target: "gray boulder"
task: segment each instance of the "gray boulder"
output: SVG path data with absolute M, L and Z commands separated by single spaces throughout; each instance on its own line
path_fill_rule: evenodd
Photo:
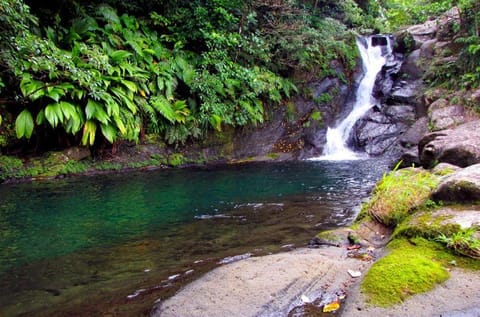
M 412 104 L 416 104 L 417 96 L 419 91 L 422 86 L 422 80 L 415 80 L 413 81 L 400 81 L 393 86 L 391 94 L 387 100 L 387 103 L 393 104 L 395 103 Z
M 427 117 L 422 117 L 415 121 L 413 125 L 401 136 L 400 141 L 401 146 L 408 148 L 415 146 L 416 151 L 417 150 L 417 146 L 428 130 L 427 121 Z
M 452 202 L 459 203 L 480 201 L 480 164 L 476 164 L 453 173 L 443 178 L 438 186 L 431 196 L 433 200 L 438 201 Z
M 466 113 L 464 107 L 460 105 L 450 104 L 446 99 L 440 98 L 431 104 L 428 109 L 428 115 L 431 126 L 433 130 L 441 130 L 449 128 L 459 124 L 465 123 L 467 119 Z
M 480 163 L 480 121 L 477 120 L 460 125 L 455 128 L 431 133 L 425 135 L 419 144 L 420 161 L 423 166 L 427 168 L 435 165 L 440 162 L 446 162 L 457 166 L 464 167 Z
M 408 33 L 411 34 L 414 40 L 416 48 L 420 48 L 424 42 L 425 42 L 434 38 L 435 38 L 436 34 L 438 30 L 438 25 L 436 20 L 430 20 L 423 23 L 425 24 L 416 25 L 409 27 L 407 30 Z
M 91 154 L 90 149 L 86 147 L 82 147 L 78 146 L 79 147 L 70 147 L 63 151 L 63 154 L 70 160 L 79 161 L 87 158 L 91 156 Z

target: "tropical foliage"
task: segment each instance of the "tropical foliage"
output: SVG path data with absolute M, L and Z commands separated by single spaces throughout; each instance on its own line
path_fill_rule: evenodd
M 459 57 L 455 60 L 445 61 L 441 63 L 427 76 L 427 80 L 433 85 L 441 85 L 448 88 L 459 89 L 465 88 L 468 89 L 480 86 L 480 29 L 479 25 L 480 15 L 480 2 L 477 0 L 384 0 L 383 6 L 385 9 L 387 21 L 386 20 L 387 27 L 391 30 L 395 30 L 402 26 L 418 23 L 422 23 L 430 18 L 438 16 L 456 5 L 460 12 L 460 23 L 454 26 L 455 30 L 458 34 L 456 37 L 456 43 L 459 49 L 455 52 Z
M 90 1 L 55 1 L 49 4 L 16 0 L 4 0 L 0 5 L 0 135 L 5 139 L 32 139 L 37 147 L 53 136 L 75 144 L 92 145 L 105 142 L 113 143 L 120 139 L 137 142 L 145 132 L 160 134 L 170 143 L 184 143 L 190 138 L 198 138 L 211 129 L 221 130 L 223 125 L 240 126 L 263 123 L 274 106 L 280 105 L 297 90 L 293 82 L 299 71 L 323 75 L 328 74 L 330 60 L 339 59 L 348 71 L 354 68 L 357 57 L 352 33 L 347 27 L 365 28 L 374 24 L 375 18 L 364 19 L 365 12 L 353 1 L 273 1 L 261 0 L 239 1 L 210 0 L 200 1 L 132 1 L 127 4 L 113 0 L 100 4 Z

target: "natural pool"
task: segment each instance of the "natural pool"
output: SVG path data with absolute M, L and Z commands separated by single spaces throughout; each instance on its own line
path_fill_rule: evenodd
M 147 314 L 156 299 L 169 296 L 182 285 L 215 266 L 224 257 L 250 252 L 257 255 L 289 249 L 290 245 L 303 246 L 319 231 L 347 224 L 353 220 L 360 204 L 386 169 L 386 163 L 378 160 L 360 160 L 347 162 L 298 162 L 242 165 L 124 173 L 13 185 L 0 185 L 0 316 L 136 316 Z

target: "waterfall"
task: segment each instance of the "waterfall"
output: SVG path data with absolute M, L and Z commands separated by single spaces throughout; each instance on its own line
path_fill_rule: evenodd
M 336 126 L 327 128 L 326 142 L 322 156 L 312 160 L 350 160 L 362 158 L 362 153 L 357 153 L 348 148 L 347 142 L 355 124 L 367 111 L 375 105 L 376 101 L 372 94 L 376 77 L 386 62 L 388 57 L 391 53 L 390 37 L 386 36 L 382 36 L 374 35 L 365 37 L 366 47 L 361 39 L 357 39 L 357 45 L 361 56 L 364 74 L 359 84 L 356 94 L 356 98 L 352 110 L 348 116 Z

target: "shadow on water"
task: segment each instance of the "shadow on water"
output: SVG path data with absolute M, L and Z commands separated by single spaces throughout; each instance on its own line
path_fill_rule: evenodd
M 248 253 L 259 255 L 286 250 L 294 246 L 304 246 L 313 235 L 322 230 L 348 224 L 354 219 L 360 203 L 386 168 L 386 164 L 377 161 L 307 162 L 272 164 L 257 164 L 198 169 L 144 172 L 80 178 L 49 182 L 0 186 L 0 316 L 136 316 L 148 313 L 156 299 L 169 297 L 181 286 L 216 266 L 225 257 Z

